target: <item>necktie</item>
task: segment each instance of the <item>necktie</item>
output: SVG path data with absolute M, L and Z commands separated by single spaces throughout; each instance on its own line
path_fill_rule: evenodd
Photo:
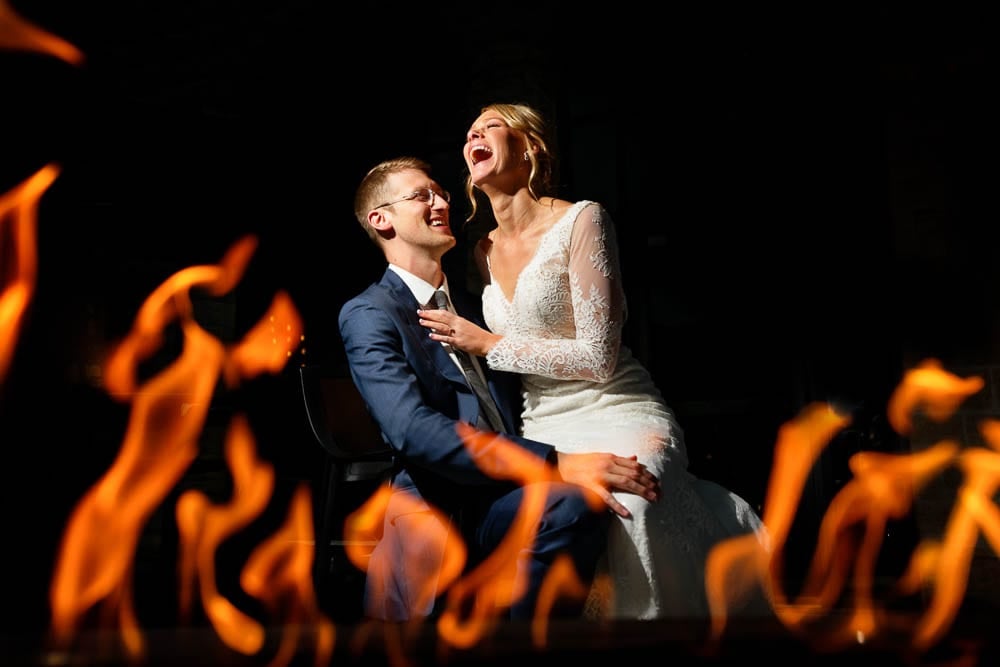
M 452 348 L 464 372 L 468 383 L 478 398 L 481 408 L 480 421 L 484 421 L 493 430 L 501 433 L 505 431 L 499 411 L 486 385 L 468 352 L 456 348 Z M 433 299 L 435 306 L 439 309 L 449 310 L 449 301 L 446 293 L 440 289 L 435 291 Z

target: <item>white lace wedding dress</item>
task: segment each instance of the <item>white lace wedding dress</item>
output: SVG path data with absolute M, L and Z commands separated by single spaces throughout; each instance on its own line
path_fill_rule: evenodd
M 620 342 L 626 311 L 613 224 L 604 208 L 591 201 L 576 202 L 543 236 L 536 252 L 519 277 L 510 300 L 491 279 L 483 289 L 483 310 L 489 328 L 504 337 L 486 356 L 490 367 L 523 374 L 523 436 L 553 444 L 564 452 L 613 451 L 625 456 L 634 454 L 660 478 L 663 496 L 653 504 L 633 494 L 615 494 L 632 512 L 632 518 L 612 521 L 607 552 L 607 570 L 611 582 L 610 598 L 601 603 L 602 614 L 616 618 L 706 617 L 708 613 L 704 582 L 704 565 L 709 549 L 722 538 L 757 531 L 763 540 L 763 527 L 757 515 L 745 500 L 715 483 L 697 478 L 687 471 L 688 460 L 682 431 L 647 371 Z

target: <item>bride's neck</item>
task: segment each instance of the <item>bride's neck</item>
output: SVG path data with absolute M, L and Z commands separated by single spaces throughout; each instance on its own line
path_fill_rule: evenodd
M 527 195 L 523 196 L 517 195 L 493 202 L 493 212 L 499 229 L 504 236 L 515 236 L 525 232 L 533 227 L 551 213 L 554 201 L 551 197 L 546 197 L 536 200 Z

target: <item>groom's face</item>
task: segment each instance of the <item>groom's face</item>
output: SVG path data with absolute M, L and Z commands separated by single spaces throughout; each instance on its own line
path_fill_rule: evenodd
M 457 243 L 450 227 L 450 206 L 444 190 L 426 174 L 417 170 L 406 170 L 390 176 L 389 181 L 392 204 L 379 209 L 385 220 L 391 226 L 394 233 L 387 243 L 398 252 L 430 251 L 439 257 Z

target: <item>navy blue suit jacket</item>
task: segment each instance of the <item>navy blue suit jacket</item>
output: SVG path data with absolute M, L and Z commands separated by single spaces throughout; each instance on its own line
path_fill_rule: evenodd
M 476 425 L 480 405 L 461 372 L 440 342 L 430 339 L 428 330 L 419 324 L 416 311 L 421 306 L 399 276 L 387 269 L 380 281 L 343 305 L 338 320 L 351 375 L 387 442 L 395 450 L 400 467 L 394 478 L 394 487 L 408 490 L 451 516 L 480 499 L 485 502 L 509 490 L 511 482 L 496 480 L 483 473 L 455 430 L 458 420 Z M 480 362 L 509 431 L 504 437 L 542 458 L 551 461 L 553 446 L 516 436 L 520 405 L 520 380 L 517 375 L 489 370 L 484 361 Z M 464 317 L 484 327 L 479 300 L 459 290 L 450 291 L 454 309 Z M 490 447 L 478 450 L 477 456 L 491 456 Z

